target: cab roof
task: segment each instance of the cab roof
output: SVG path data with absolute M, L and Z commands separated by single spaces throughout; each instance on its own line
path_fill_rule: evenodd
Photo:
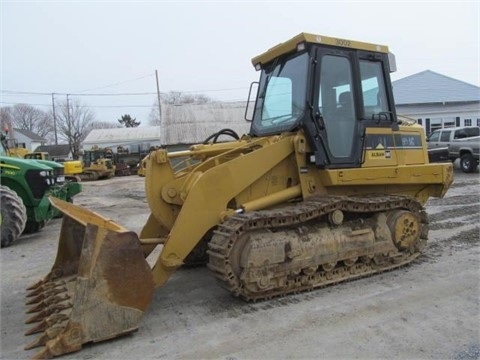
M 388 47 L 384 45 L 380 45 L 357 41 L 307 33 L 300 33 L 300 34 L 288 40 L 273 47 L 262 54 L 257 56 L 252 59 L 252 62 L 255 67 L 259 64 L 265 64 L 282 55 L 296 50 L 298 44 L 305 43 L 321 44 L 334 46 L 344 48 L 363 50 L 376 52 L 387 53 L 389 52 Z

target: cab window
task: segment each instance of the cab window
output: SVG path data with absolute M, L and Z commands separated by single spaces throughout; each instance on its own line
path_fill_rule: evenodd
M 328 145 L 331 155 L 336 158 L 345 158 L 350 156 L 352 151 L 355 124 L 356 118 L 353 85 L 353 77 L 351 69 L 351 63 L 348 57 L 332 55 L 324 55 L 321 60 L 320 83 L 319 100 L 318 98 L 319 110 L 324 120 L 327 136 Z
M 387 114 L 388 110 L 387 96 L 386 91 L 381 63 L 364 60 L 360 60 L 360 68 L 361 82 L 363 97 L 364 117 L 367 119 L 373 119 L 381 114 Z
M 279 63 L 275 63 L 262 71 L 259 88 L 259 92 L 252 127 L 252 131 L 258 135 L 263 135 L 283 132 L 294 128 L 304 114 L 306 101 L 307 77 L 309 60 L 308 53 L 304 52 L 296 55 Z

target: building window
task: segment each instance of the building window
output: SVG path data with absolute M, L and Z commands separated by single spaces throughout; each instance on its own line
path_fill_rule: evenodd
M 432 132 L 443 127 L 442 124 L 442 119 L 440 118 L 433 118 L 435 119 L 431 119 L 430 124 L 430 131 Z
M 478 117 L 477 119 L 477 126 L 479 126 L 480 128 L 480 120 Z
M 464 126 L 472 126 L 472 120 L 470 119 L 465 119 L 464 122 Z
M 455 120 L 452 120 L 448 119 L 443 121 L 443 126 L 444 128 L 455 127 Z

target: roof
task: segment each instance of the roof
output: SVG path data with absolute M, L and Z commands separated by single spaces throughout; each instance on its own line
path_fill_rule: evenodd
M 83 143 L 85 145 L 98 145 L 106 143 L 112 143 L 120 145 L 123 145 L 136 142 L 159 140 L 160 138 L 160 126 L 150 126 L 148 127 L 113 128 L 107 129 L 94 129 L 88 134 Z
M 262 54 L 255 57 L 252 60 L 253 65 L 261 64 L 265 64 L 279 56 L 293 51 L 297 49 L 297 45 L 301 43 L 314 43 L 334 46 L 353 49 L 358 49 L 370 51 L 388 53 L 389 51 L 387 46 L 374 44 L 351 40 L 338 38 L 335 38 L 322 35 L 318 35 L 307 33 L 301 33 L 296 36 L 271 48 Z
M 459 102 L 465 102 L 480 101 L 480 87 L 440 74 L 430 70 L 426 70 L 392 82 L 394 96 L 396 105 L 436 103 Z
M 44 145 L 40 146 L 35 149 L 35 152 L 46 152 L 52 157 L 65 157 L 69 155 L 71 150 L 70 151 L 70 146 L 67 144 L 61 144 L 59 145 Z
M 34 141 L 44 142 L 48 141 L 46 139 L 33 132 L 29 130 L 23 129 L 14 128 L 14 133 L 19 133 L 25 136 Z

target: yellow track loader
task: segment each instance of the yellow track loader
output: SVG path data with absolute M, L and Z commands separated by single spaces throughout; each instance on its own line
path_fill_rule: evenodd
M 56 260 L 50 273 L 27 290 L 31 315 L 27 322 L 36 324 L 27 334 L 41 333 L 27 348 L 42 347 L 36 358 L 47 358 L 79 350 L 85 343 L 102 341 L 134 331 L 150 303 L 155 289 L 164 285 L 174 271 L 186 263 L 196 263 L 208 259 L 207 266 L 225 289 L 246 300 L 262 300 L 362 277 L 403 266 L 418 257 L 427 240 L 428 218 L 423 207 L 429 197 L 443 197 L 453 180 L 452 164 L 429 164 L 423 127 L 397 116 L 389 73 L 395 69 L 394 58 L 386 46 L 303 33 L 270 49 L 252 60 L 260 75 L 253 107 L 250 133 L 240 137 L 231 130 L 225 129 L 186 151 L 169 153 L 162 149 L 151 152 L 146 161 L 145 189 L 151 214 L 139 235 L 89 210 L 55 199 L 50 201 L 64 213 Z M 162 247 L 153 267 L 145 259 L 158 247 Z M 232 135 L 232 141 L 218 142 L 222 135 Z

